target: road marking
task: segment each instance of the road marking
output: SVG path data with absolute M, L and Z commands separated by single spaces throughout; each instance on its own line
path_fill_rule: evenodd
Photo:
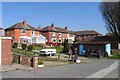
M 111 65 L 110 66 L 99 71 L 94 73 L 91 75 L 85 78 L 102 78 L 106 76 L 108 74 L 114 70 L 118 67 L 118 62 L 120 61 L 117 61 Z

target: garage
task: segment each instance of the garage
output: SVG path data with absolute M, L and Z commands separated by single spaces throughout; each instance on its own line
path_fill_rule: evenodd
M 107 55 L 110 56 L 111 54 L 111 46 L 109 42 L 90 42 L 86 41 L 88 42 L 85 41 L 83 42 L 77 42 L 73 44 L 76 49 L 77 49 L 77 53 L 81 56 L 85 56 L 85 53 L 82 51 L 87 50 L 85 51 L 90 50 L 100 50 L 101 51 L 101 55 L 104 57 L 106 54 L 105 53 L 107 52 Z

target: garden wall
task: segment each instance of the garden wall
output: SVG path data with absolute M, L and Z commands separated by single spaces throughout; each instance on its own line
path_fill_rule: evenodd
M 112 49 L 112 54 L 120 54 L 120 49 Z
M 12 57 L 13 60 L 11 60 L 15 63 L 22 64 L 23 65 L 30 66 L 34 68 L 37 68 L 38 66 L 38 56 L 30 56 L 19 54 L 14 54 L 12 55 L 13 59 Z

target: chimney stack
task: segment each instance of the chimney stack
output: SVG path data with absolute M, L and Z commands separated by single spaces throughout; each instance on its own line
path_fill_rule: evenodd
M 67 30 L 68 29 L 66 25 L 65 29 Z
M 24 27 L 25 26 L 26 27 L 27 26 L 26 21 L 25 19 L 23 22 Z
M 53 24 L 52 22 L 51 27 L 54 27 L 54 23 Z
M 0 27 L 0 38 L 2 35 L 2 29 L 4 29 Z

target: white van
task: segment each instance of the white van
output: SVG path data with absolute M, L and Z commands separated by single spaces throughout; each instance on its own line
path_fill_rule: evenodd
M 53 55 L 56 53 L 56 49 L 43 49 L 39 51 L 41 52 L 40 53 L 43 55 L 48 55 L 52 56 Z

